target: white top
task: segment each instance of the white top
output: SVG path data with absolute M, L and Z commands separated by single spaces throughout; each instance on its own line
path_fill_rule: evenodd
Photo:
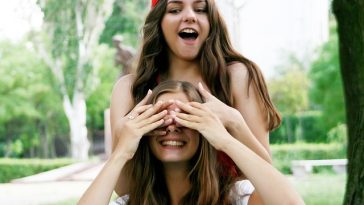
M 255 188 L 254 187 L 249 180 L 240 180 L 242 181 L 237 181 L 231 191 L 230 195 L 232 203 L 232 205 L 247 205 L 250 196 L 253 192 Z M 124 196 L 118 198 L 114 201 L 110 202 L 109 205 L 126 205 L 128 200 L 129 200 L 129 196 L 128 195 L 124 195 Z

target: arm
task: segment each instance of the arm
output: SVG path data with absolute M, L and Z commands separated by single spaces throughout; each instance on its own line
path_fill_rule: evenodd
M 268 120 L 267 115 L 264 111 L 261 101 L 258 97 L 257 91 L 253 85 L 248 87 L 248 75 L 247 68 L 241 63 L 236 63 L 228 67 L 231 78 L 231 89 L 234 99 L 234 107 L 227 106 L 203 88 L 201 84 L 199 86 L 199 91 L 206 100 L 206 105 L 217 115 L 231 135 L 233 136 L 252 150 L 269 163 L 271 163 L 271 159 L 269 145 L 269 132 L 267 128 Z
M 113 89 L 111 98 L 110 111 L 110 118 L 112 138 L 112 150 L 114 151 L 117 144 L 119 138 L 117 130 L 123 127 L 124 119 L 123 119 L 127 114 L 133 107 L 134 102 L 132 97 L 131 90 L 132 83 L 134 80 L 134 76 L 130 74 L 125 76 L 124 76 L 117 81 Z M 117 177 L 117 182 L 114 187 L 116 192 L 119 196 L 124 195 L 128 192 L 129 188 L 127 185 L 127 180 L 122 171 L 119 171 L 119 177 Z M 126 186 L 120 186 L 124 184 Z
M 125 116 L 129 114 L 135 116 L 139 115 L 140 110 L 145 104 L 151 93 L 149 91 L 143 100 L 134 107 L 134 103 L 133 98 L 131 91 L 131 87 L 134 80 L 134 75 L 129 74 L 119 79 L 115 85 L 112 92 L 110 110 L 110 118 L 112 138 L 112 150 L 114 151 L 117 144 L 120 141 L 118 140 L 124 138 L 120 135 L 123 131 L 125 124 L 129 119 Z M 120 196 L 127 194 L 129 190 L 128 183 L 128 181 L 122 169 L 119 173 L 120 175 L 115 186 L 116 193 Z M 168 106 L 168 101 L 161 108 Z
M 97 205 L 108 204 L 112 193 L 120 173 L 126 162 L 132 158 L 137 149 L 140 140 L 144 134 L 162 125 L 164 121 L 163 118 L 167 113 L 166 109 L 160 113 L 163 103 L 160 102 L 155 105 L 145 105 L 139 107 L 139 115 L 133 119 L 129 119 L 124 124 L 123 129 L 120 133 L 120 137 L 113 153 L 101 171 L 83 195 L 78 204 L 81 205 L 88 205 L 93 204 Z
M 99 205 L 104 204 L 108 204 L 110 200 L 113 191 L 118 179 L 120 172 L 124 166 L 128 159 L 124 157 L 120 156 L 114 156 L 112 155 L 105 164 L 103 168 L 95 179 L 90 186 L 83 195 L 77 204 L 80 205 L 98 204 Z
M 283 175 L 273 167 L 245 145 L 232 136 L 226 129 L 215 113 L 210 110 L 206 105 L 194 102 L 186 104 L 185 103 L 177 102 L 177 104 L 187 113 L 174 113 L 177 122 L 186 127 L 197 130 L 206 138 L 213 147 L 226 153 L 236 164 L 239 168 L 253 184 L 256 189 L 256 193 L 254 193 L 249 201 L 249 204 L 271 204 L 304 204 L 301 198 L 290 184 L 284 175 Z
M 271 164 L 271 154 L 269 144 L 268 115 L 264 108 L 262 101 L 259 96 L 256 86 L 252 84 L 248 86 L 248 72 L 246 66 L 241 63 L 236 63 L 228 66 L 231 78 L 231 87 L 234 100 L 235 115 L 238 120 L 229 123 L 230 127 L 227 128 L 231 134 L 257 154 Z M 244 137 L 243 133 L 246 133 Z

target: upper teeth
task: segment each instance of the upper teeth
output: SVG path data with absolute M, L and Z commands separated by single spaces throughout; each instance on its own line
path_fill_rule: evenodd
M 196 31 L 192 29 L 188 28 L 184 29 L 180 32 L 191 33 L 196 33 Z
M 184 143 L 180 141 L 174 141 L 170 140 L 172 141 L 164 141 L 163 140 L 162 145 L 177 146 L 182 146 Z

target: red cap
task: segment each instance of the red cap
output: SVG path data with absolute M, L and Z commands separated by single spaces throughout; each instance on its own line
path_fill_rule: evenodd
M 152 6 L 151 4 L 152 8 L 155 7 L 155 6 L 158 2 L 158 0 L 152 0 Z

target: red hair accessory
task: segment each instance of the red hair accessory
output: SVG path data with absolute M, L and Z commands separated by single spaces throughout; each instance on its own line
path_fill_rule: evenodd
M 153 9 L 155 6 L 158 2 L 158 0 L 152 0 L 152 5 L 151 5 Z

